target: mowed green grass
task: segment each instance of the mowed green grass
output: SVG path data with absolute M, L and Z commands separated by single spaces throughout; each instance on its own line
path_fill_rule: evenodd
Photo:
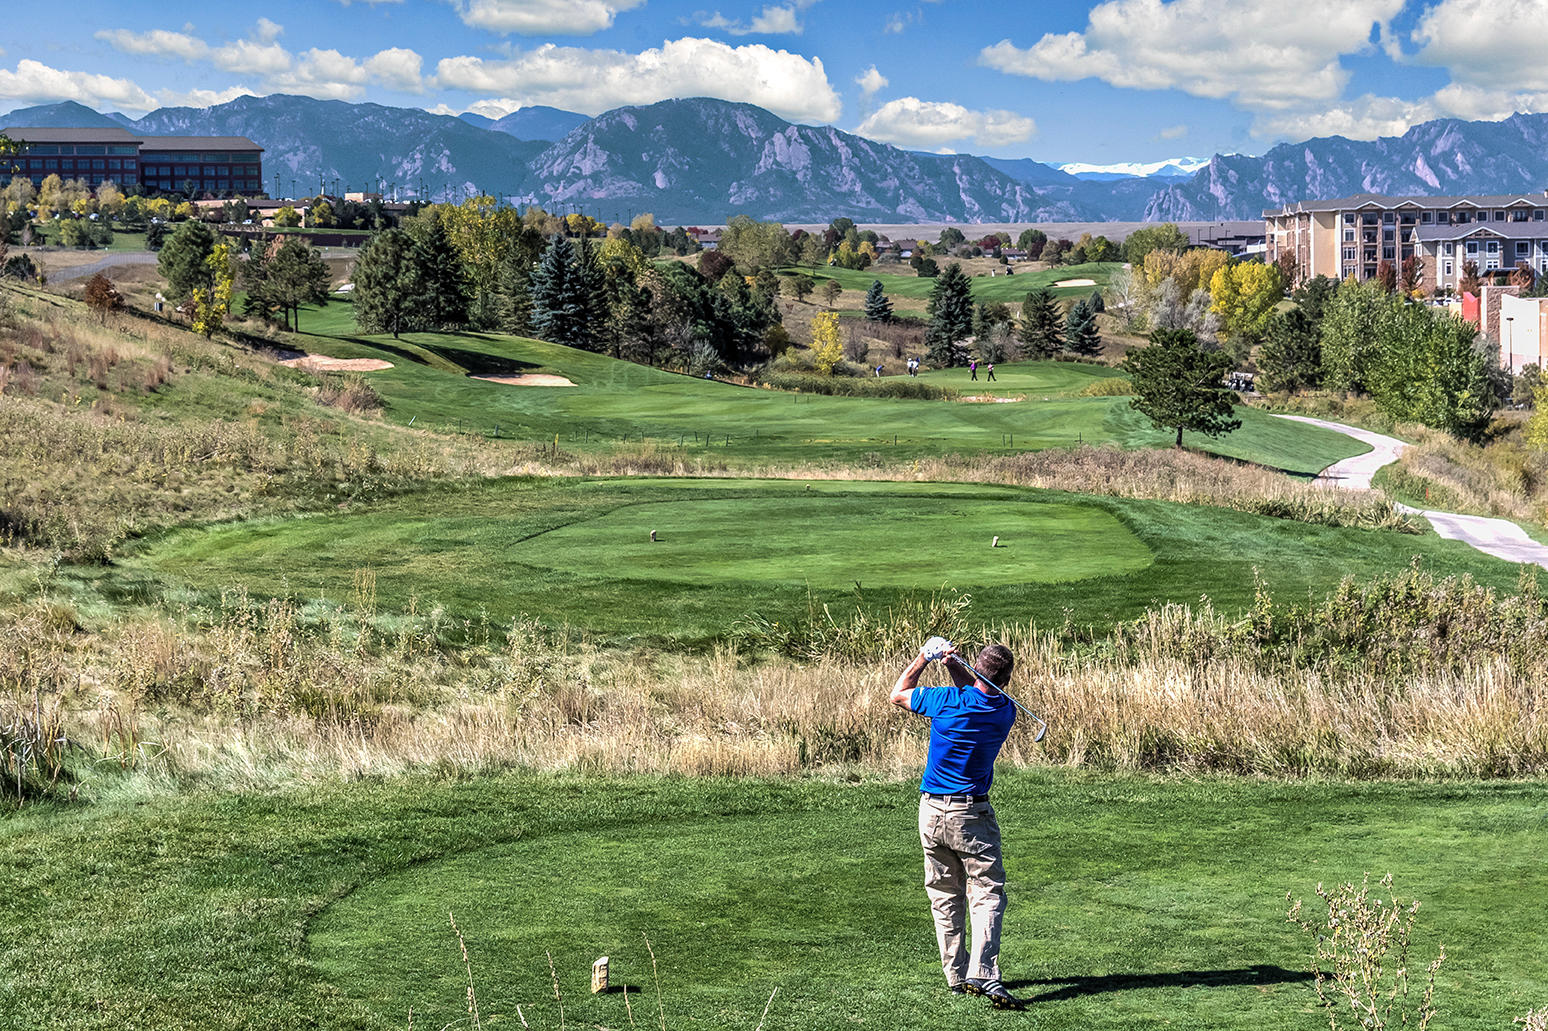
M 546 960 L 552 954 L 569 1022 L 619 1028 L 629 1019 L 621 996 L 586 993 L 584 976 L 593 958 L 609 955 L 612 981 L 633 987 L 635 1019 L 653 1016 L 655 983 L 643 937 L 653 942 L 669 1027 L 753 1027 L 774 987 L 769 1026 L 816 1031 L 850 1024 L 893 1028 L 998 1027 L 1013 1019 L 945 991 L 921 879 L 912 787 L 856 790 L 847 805 L 816 813 L 767 811 L 541 835 L 429 862 L 362 887 L 320 915 L 309 938 L 320 970 L 347 995 L 386 1017 L 414 1010 L 431 1027 L 457 1018 L 468 977 L 449 950 L 449 912 L 468 938 L 482 1013 L 558 1022 Z M 1149 1027 L 1306 1028 L 1317 1026 L 1309 975 L 1311 942 L 1285 921 L 1285 891 L 1313 900 L 1314 885 L 1394 873 L 1399 893 L 1424 899 L 1412 968 L 1420 969 L 1444 939 L 1450 959 L 1439 980 L 1440 1027 L 1499 1028 L 1548 993 L 1548 956 L 1536 943 L 1537 907 L 1548 902 L 1548 874 L 1530 853 L 1545 796 L 1537 787 L 1505 789 L 1493 797 L 1471 789 L 1324 786 L 1077 784 L 1053 776 L 1002 777 L 994 792 L 1003 833 L 1010 904 L 1000 960 L 1005 982 L 1032 1000 L 1032 1026 L 1088 1029 Z
M 1402 896 L 1422 899 L 1415 968 L 1444 940 L 1448 958 L 1438 981 L 1439 1029 L 1496 1031 L 1548 997 L 1548 953 L 1540 947 L 1548 880 L 1541 849 L 1548 784 L 1365 784 L 1174 781 L 1002 772 L 993 791 L 1005 838 L 1010 900 L 1002 952 L 1005 979 L 1034 1002 L 1029 1013 L 1010 1016 L 944 992 L 921 881 L 913 782 L 846 784 L 810 780 L 613 779 L 509 775 L 470 779 L 371 779 L 241 795 L 131 796 L 87 806 L 30 809 L 0 820 L 1 1024 L 24 1031 L 215 1031 L 302 1027 L 403 1031 L 412 1005 L 415 1028 L 465 1027 L 467 977 L 447 913 L 463 928 L 484 1027 L 541 1027 L 559 1027 L 546 954 L 553 954 L 569 1027 L 629 1027 L 622 994 L 589 995 L 590 962 L 609 954 L 615 984 L 629 984 L 636 1027 L 660 1026 L 645 933 L 659 960 L 661 1003 L 669 1028 L 752 1028 L 777 985 L 765 1028 L 1141 1028 L 1310 1029 L 1325 1025 L 1306 979 L 1311 944 L 1284 920 L 1284 893 L 1310 899 L 1316 884 L 1393 873 Z
M 995 302 L 1019 305 L 1030 291 L 1046 287 L 1057 297 L 1087 297 L 1094 291 L 1106 286 L 1114 272 L 1123 267 L 1121 262 L 1103 262 L 1016 272 L 1011 275 L 977 276 L 971 277 L 971 293 L 974 301 Z M 936 279 L 868 270 L 850 270 L 829 266 L 802 266 L 789 270 L 811 276 L 819 282 L 829 279 L 837 281 L 845 291 L 863 295 L 873 282 L 880 281 L 887 296 L 906 298 L 928 298 L 934 287 Z M 1060 281 L 1090 279 L 1092 285 L 1060 287 L 1054 285 Z M 952 260 L 937 258 L 938 263 L 943 270 Z
M 1320 526 L 1207 507 L 972 484 L 631 479 L 581 480 L 545 479 L 486 483 L 393 500 L 362 511 L 184 529 L 152 542 L 108 574 L 117 581 L 209 599 L 238 584 L 257 595 L 348 602 L 361 569 L 374 572 L 383 610 L 442 607 L 452 620 L 490 618 L 500 624 L 520 615 L 588 630 L 599 638 L 699 647 L 722 638 L 738 620 L 754 615 L 789 621 L 827 604 L 837 619 L 859 608 L 872 613 L 945 589 L 968 592 L 975 619 L 1053 625 L 1066 618 L 1101 627 L 1165 601 L 1192 602 L 1204 594 L 1229 611 L 1252 604 L 1255 571 L 1281 601 L 1320 599 L 1346 574 L 1361 580 L 1401 570 L 1416 557 L 1440 575 L 1466 573 L 1504 589 L 1516 583 L 1516 567 L 1438 537 Z
M 1083 384 L 1114 373 L 1101 366 L 1048 362 L 1004 367 L 1028 399 L 1010 405 L 797 395 L 692 378 L 539 341 L 492 334 L 408 334 L 395 341 L 389 336 L 360 336 L 353 331 L 353 307 L 346 301 L 303 312 L 301 343 L 310 350 L 336 357 L 386 359 L 395 367 L 364 375 L 386 400 L 386 419 L 420 427 L 523 439 L 583 451 L 616 446 L 625 441 L 652 443 L 663 449 L 712 449 L 713 457 L 733 463 L 768 461 L 881 462 L 947 454 L 994 453 L 1108 443 L 1130 448 L 1167 446 L 1172 438 L 1130 407 L 1128 397 L 1075 397 Z M 1244 407 L 1241 431 L 1219 439 L 1187 434 L 1186 445 L 1300 474 L 1314 474 L 1333 462 L 1367 449 L 1344 435 L 1278 419 Z M 525 373 L 563 374 L 575 387 L 510 386 L 469 378 L 473 375 Z M 951 370 L 943 380 L 968 386 L 966 370 Z

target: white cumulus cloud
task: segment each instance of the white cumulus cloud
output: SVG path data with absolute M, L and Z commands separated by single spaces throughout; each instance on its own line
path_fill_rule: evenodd
M 1548 38 L 1548 0 L 1443 0 L 1426 10 L 1410 37 L 1420 48 L 1415 60 L 1419 63 L 1447 68 L 1453 82 L 1505 90 L 1528 92 L 1548 90 L 1548 62 L 1544 61 L 1543 39 Z
M 127 54 L 179 57 L 191 63 L 207 61 L 221 70 L 255 78 L 263 91 L 297 93 L 321 99 L 358 99 L 370 85 L 414 93 L 423 91 L 422 58 L 415 50 L 393 47 L 362 59 L 344 54 L 335 49 L 312 48 L 295 55 L 277 41 L 284 27 L 261 17 L 248 37 L 215 47 L 191 34 L 191 26 L 180 32 L 161 30 L 138 33 L 125 29 L 101 30 L 95 36 Z M 254 93 L 245 84 L 220 91 L 199 90 L 187 95 L 169 91 L 166 96 L 233 96 Z
M 1085 32 L 1048 33 L 1028 48 L 1017 47 L 1007 39 L 980 51 L 980 63 L 1004 72 L 1059 82 L 1094 77 L 1117 87 L 1153 90 L 1176 89 L 1194 96 L 1231 100 L 1254 111 L 1304 107 L 1307 101 L 1339 98 L 1350 77 L 1339 61 L 1342 55 L 1367 51 L 1374 26 L 1385 26 L 1401 9 L 1405 0 L 1304 0 L 1293 5 L 1274 0 L 1109 0 L 1092 8 Z
M 448 0 L 457 11 L 462 21 L 469 26 L 500 34 L 542 35 L 548 34 L 589 35 L 611 27 L 617 14 L 641 5 L 646 0 Z
M 856 77 L 855 82 L 867 96 L 871 96 L 889 84 L 889 80 L 878 71 L 875 65 L 871 65 L 865 72 Z
M 1036 132 L 1035 120 L 1004 110 L 973 111 L 955 103 L 924 101 L 912 96 L 889 101 L 863 121 L 855 130 L 860 135 L 903 146 L 943 148 L 949 144 L 971 141 L 979 146 L 996 147 L 1026 140 Z
M 666 99 L 703 96 L 755 104 L 794 121 L 831 122 L 840 115 L 841 102 L 828 80 L 821 60 L 755 44 L 734 47 L 718 41 L 688 36 L 639 53 L 546 45 L 496 61 L 468 55 L 444 59 L 438 63 L 434 82 L 440 87 L 505 98 L 519 106 L 545 104 L 594 115 L 617 106 L 652 103 Z
M 143 33 L 135 33 L 126 29 L 96 31 L 95 38 L 109 43 L 113 48 L 125 53 L 137 55 L 174 57 L 190 61 L 208 56 L 209 48 L 205 42 L 187 33 L 164 30 L 153 30 Z
M 727 19 L 718 11 L 708 16 L 701 16 L 700 23 L 704 27 L 721 29 L 733 35 L 761 34 L 765 35 L 786 34 L 799 34 L 803 32 L 803 27 L 798 17 L 796 3 L 782 6 L 765 6 L 759 15 L 747 23 Z
M 196 89 L 184 92 L 163 90 L 158 93 L 157 98 L 161 106 L 182 106 L 198 108 L 206 108 L 229 102 L 242 96 L 257 96 L 256 92 L 244 86 L 234 86 L 223 90 Z
M 72 100 L 95 108 L 116 108 L 133 111 L 148 111 L 157 106 L 156 100 L 132 81 L 99 74 L 57 69 L 32 59 L 21 59 L 13 69 L 0 68 L 0 98 L 25 104 L 34 104 Z

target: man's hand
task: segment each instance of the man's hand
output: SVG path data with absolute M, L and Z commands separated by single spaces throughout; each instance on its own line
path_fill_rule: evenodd
M 927 640 L 921 648 L 920 654 L 927 662 L 943 660 L 949 656 L 957 654 L 957 650 L 952 642 L 939 636 L 933 636 Z
M 919 654 L 902 673 L 894 686 L 889 699 L 892 704 L 905 708 L 911 708 L 910 702 L 913 691 L 918 687 L 919 680 L 924 670 L 932 661 L 943 660 L 957 654 L 957 649 L 950 641 L 938 636 L 929 639 L 921 648 Z M 954 680 L 957 675 L 952 664 L 948 663 L 947 667 Z

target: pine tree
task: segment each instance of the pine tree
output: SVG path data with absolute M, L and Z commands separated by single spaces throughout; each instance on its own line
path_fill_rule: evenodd
M 585 275 L 573 244 L 564 236 L 557 234 L 544 252 L 532 274 L 531 289 L 531 321 L 534 332 L 543 339 L 568 346 L 587 347 L 591 345 L 590 320 L 591 303 L 586 296 Z
M 469 312 L 469 293 L 465 269 L 445 226 L 439 219 L 434 219 L 414 242 L 413 261 L 423 303 L 422 321 L 425 325 L 443 331 L 457 328 L 467 324 Z
M 893 317 L 893 305 L 885 295 L 881 282 L 876 279 L 869 289 L 864 300 L 864 308 L 865 316 L 868 320 L 876 322 L 891 322 Z
M 1176 430 L 1175 446 L 1181 449 L 1184 429 L 1216 437 L 1241 427 L 1241 421 L 1232 417 L 1234 396 L 1221 382 L 1232 366 L 1231 358 L 1222 351 L 1203 351 L 1194 333 L 1188 330 L 1156 330 L 1150 336 L 1150 346 L 1130 351 L 1120 367 L 1130 376 L 1135 394 L 1130 406 L 1149 417 L 1156 428 Z
M 406 231 L 394 227 L 374 235 L 362 249 L 355 268 L 353 302 L 356 324 L 365 333 L 391 332 L 395 339 L 402 332 L 415 330 L 421 326 L 421 290 L 414 259 L 414 244 Z
M 1066 319 L 1064 339 L 1065 349 L 1074 354 L 1085 357 L 1098 357 L 1101 353 L 1101 342 L 1096 323 L 1096 314 L 1086 301 L 1078 301 L 1071 308 Z
M 970 293 L 971 282 L 958 263 L 952 263 L 936 280 L 928 305 L 929 322 L 926 333 L 927 361 L 940 368 L 965 364 L 967 355 L 960 342 L 972 335 L 974 311 Z
M 1020 338 L 1026 358 L 1051 358 L 1062 350 L 1064 340 L 1058 310 L 1051 293 L 1046 288 L 1029 292 L 1022 304 Z
M 212 287 L 213 280 L 208 260 L 216 245 L 215 234 L 204 222 L 195 220 L 183 223 L 163 246 L 158 257 L 158 271 L 168 281 L 170 297 L 179 305 L 190 299 L 196 288 L 208 292 Z

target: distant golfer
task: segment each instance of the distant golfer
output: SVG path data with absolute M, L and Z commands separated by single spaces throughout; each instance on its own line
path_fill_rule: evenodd
M 986 381 L 996 381 L 993 362 L 989 362 L 986 366 Z
M 1008 683 L 1014 668 L 1014 656 L 1001 644 L 987 645 L 977 656 L 976 669 L 993 684 L 975 677 L 956 661 L 943 662 L 954 686 L 918 687 L 919 679 L 928 663 L 957 655 L 955 645 L 941 638 L 931 638 L 899 677 L 891 693 L 890 702 L 932 720 L 928 756 L 920 787 L 919 830 L 924 854 L 925 886 L 931 905 L 943 969 L 951 992 L 985 995 L 996 1008 L 1017 1008 L 1020 1004 L 1001 982 L 998 962 L 1002 917 L 1007 903 L 999 826 L 989 799 L 994 763 L 1016 718 L 1016 707 L 996 686 Z M 971 945 L 963 939 L 971 912 Z
M 978 364 L 976 359 L 972 359 L 969 366 L 971 375 L 971 380 L 976 381 L 978 378 L 977 372 Z

